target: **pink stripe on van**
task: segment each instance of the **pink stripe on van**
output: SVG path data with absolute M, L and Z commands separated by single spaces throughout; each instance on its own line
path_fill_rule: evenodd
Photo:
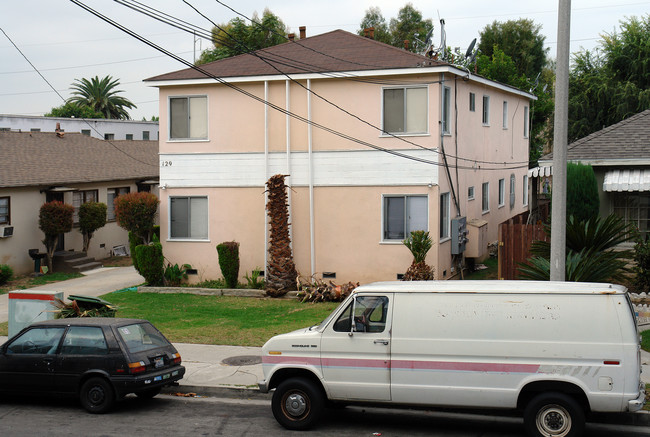
M 537 373 L 540 367 L 539 365 L 531 364 L 517 364 L 495 363 L 465 362 L 424 361 L 392 360 L 391 364 L 393 368 L 405 370 L 447 370 L 456 371 L 479 372 L 516 373 Z

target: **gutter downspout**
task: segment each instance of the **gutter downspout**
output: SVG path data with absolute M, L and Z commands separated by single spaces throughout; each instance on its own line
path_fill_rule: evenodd
M 285 120 L 286 118 L 286 171 L 288 182 L 288 188 L 287 199 L 288 207 L 289 223 L 292 223 L 292 189 L 291 166 L 291 135 L 290 124 L 291 118 L 289 114 L 291 110 L 290 103 L 290 81 L 288 78 L 285 82 L 286 96 L 286 101 L 285 105 L 286 113 Z M 293 226 L 289 227 L 290 246 L 293 252 Z
M 264 149 L 265 171 L 265 183 L 269 178 L 269 132 L 268 109 L 269 96 L 268 81 L 264 81 L 264 101 L 268 103 L 264 105 Z M 264 260 L 265 270 L 268 270 L 268 259 L 269 229 L 266 209 L 266 205 L 268 202 L 268 193 L 266 189 L 264 191 L 265 197 L 265 201 L 264 203 L 265 207 L 263 211 L 264 223 L 265 246 L 264 249 Z
M 312 105 L 311 92 L 311 80 L 307 79 L 307 107 L 308 129 L 308 141 L 309 183 L 309 197 L 310 219 L 310 241 L 311 277 L 313 277 L 315 273 L 315 232 L 314 230 L 315 226 L 314 219 L 315 221 L 314 212 L 314 184 L 313 153 L 312 120 L 312 111 L 311 103 Z

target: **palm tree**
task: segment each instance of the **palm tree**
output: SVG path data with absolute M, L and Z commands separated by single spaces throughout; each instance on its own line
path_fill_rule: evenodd
M 411 252 L 413 256 L 413 262 L 401 280 L 408 281 L 434 280 L 434 269 L 426 264 L 425 260 L 428 252 L 431 248 L 433 244 L 428 232 L 420 230 L 418 231 L 412 231 L 407 239 L 402 242 Z
M 71 87 L 73 96 L 67 102 L 91 108 L 91 109 L 104 115 L 105 118 L 112 119 L 131 119 L 126 109 L 137 108 L 131 101 L 117 94 L 124 91 L 115 89 L 119 85 L 119 81 L 109 76 L 100 79 L 96 76 L 89 80 L 85 78 L 79 79 L 75 79 L 75 83 Z
M 287 187 L 284 180 L 285 176 L 280 174 L 271 177 L 267 182 L 268 200 L 266 207 L 268 214 L 270 226 L 269 254 L 267 272 L 265 276 L 265 284 L 266 294 L 272 297 L 279 297 L 284 295 L 289 291 L 297 290 L 297 273 L 293 259 L 290 239 L 287 194 Z

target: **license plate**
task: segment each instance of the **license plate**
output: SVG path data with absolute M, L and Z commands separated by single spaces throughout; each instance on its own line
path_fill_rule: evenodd
M 164 359 L 161 355 L 161 357 L 158 357 L 154 358 L 154 366 L 155 368 L 159 368 L 164 366 Z

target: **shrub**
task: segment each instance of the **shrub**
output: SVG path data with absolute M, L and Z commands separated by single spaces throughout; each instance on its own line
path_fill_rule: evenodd
M 409 267 L 404 275 L 402 280 L 407 281 L 434 280 L 434 269 L 426 264 L 425 260 L 428 252 L 433 245 L 431 237 L 427 231 L 417 230 L 419 231 L 412 231 L 407 239 L 402 242 L 411 252 L 413 256 L 413 260 L 411 266 Z
M 49 272 L 52 272 L 52 258 L 58 242 L 59 234 L 68 232 L 72 229 L 73 221 L 74 207 L 59 201 L 52 201 L 42 205 L 39 212 L 39 227 L 45 235 L 43 242 L 45 246 L 48 255 L 47 260 Z
M 90 317 L 115 317 L 118 307 L 115 306 L 104 300 L 96 298 L 92 298 L 88 299 L 79 297 L 78 300 L 70 296 L 71 302 L 67 303 L 57 298 L 56 297 L 53 304 L 57 309 L 55 316 L 56 319 L 67 318 Z
M 246 279 L 248 288 L 253 289 L 265 289 L 265 282 L 261 274 L 261 268 L 257 267 L 252 270 L 250 278 L 247 273 L 244 278 Z
M 11 279 L 13 275 L 13 271 L 11 267 L 7 265 L 3 264 L 0 264 L 0 285 L 3 285 L 7 283 Z
M 90 241 L 95 231 L 106 224 L 107 210 L 107 205 L 103 203 L 93 202 L 88 202 L 81 205 L 79 209 L 79 229 L 83 236 L 83 253 L 88 251 Z
M 647 233 L 644 239 L 637 231 L 635 238 L 635 243 L 633 256 L 635 263 L 633 270 L 635 275 L 633 281 L 633 285 L 636 292 L 650 292 L 650 240 Z
M 219 265 L 223 276 L 226 282 L 228 288 L 236 288 L 238 283 L 238 279 L 240 263 L 239 256 L 239 243 L 234 241 L 229 242 L 223 242 L 216 247 L 218 253 Z
M 183 279 L 188 279 L 187 270 L 192 268 L 192 266 L 188 264 L 183 264 L 181 267 L 177 264 L 171 265 L 171 263 L 168 263 L 164 271 L 164 278 L 166 285 L 176 287 L 180 285 Z
M 598 193 L 598 184 L 593 169 L 590 165 L 585 165 L 578 163 L 567 163 L 567 183 L 566 216 L 574 216 L 577 221 L 586 221 L 593 217 L 598 215 L 600 203 Z
M 128 235 L 130 252 L 132 260 L 132 263 L 137 272 L 141 274 L 138 263 L 137 262 L 137 258 L 135 252 L 136 247 L 140 245 L 144 244 L 143 239 L 134 233 L 129 231 Z
M 119 226 L 141 237 L 145 244 L 150 242 L 152 237 L 157 210 L 159 202 L 158 198 L 152 193 L 140 192 L 138 193 L 128 193 L 117 197 L 114 202 L 115 210 L 115 216 Z
M 138 245 L 135 249 L 135 256 L 139 269 L 140 274 L 144 277 L 148 285 L 153 286 L 159 286 L 163 285 L 164 277 L 164 270 L 163 266 L 164 260 L 162 250 L 162 245 L 158 242 L 154 242 L 148 245 Z

